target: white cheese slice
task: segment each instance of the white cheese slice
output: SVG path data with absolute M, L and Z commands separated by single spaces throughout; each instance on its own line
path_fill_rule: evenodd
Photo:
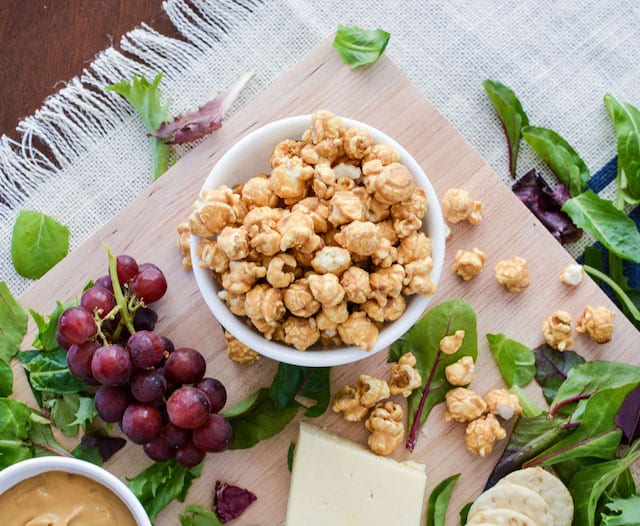
M 426 481 L 425 466 L 411 462 L 401 463 L 389 458 L 377 456 L 364 447 L 309 424 L 302 422 L 295 450 L 288 504 L 286 526 L 389 526 L 395 524 L 406 526 L 420 526 Z

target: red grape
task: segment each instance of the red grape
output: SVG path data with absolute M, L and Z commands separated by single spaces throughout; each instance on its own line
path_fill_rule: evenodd
M 179 348 L 170 354 L 165 364 L 165 375 L 170 382 L 185 384 L 192 384 L 197 382 L 204 376 L 206 369 L 206 362 L 201 353 L 194 349 L 190 348 Z
M 209 401 L 207 395 L 203 392 L 193 387 L 181 387 L 172 393 L 167 402 L 166 406 L 170 421 L 177 426 L 186 429 L 194 429 L 204 424 L 207 420 L 209 413 Z
M 175 449 L 169 446 L 166 442 L 162 432 L 152 440 L 143 445 L 143 451 L 154 461 L 160 462 L 168 460 L 174 457 L 175 453 Z
M 120 284 L 125 284 L 132 280 L 138 272 L 138 265 L 135 259 L 128 255 L 122 254 L 124 255 L 118 255 L 116 259 L 116 265 L 118 280 Z
M 113 344 L 98 348 L 94 353 L 91 365 L 92 374 L 98 381 L 104 385 L 115 385 L 125 383 L 130 377 L 132 370 L 132 364 L 129 352 L 124 348 L 118 345 Z
M 152 331 L 158 318 L 157 313 L 153 310 L 147 307 L 142 307 L 135 311 L 133 322 L 134 328 L 138 331 L 147 330 Z
M 93 337 L 97 332 L 97 328 L 92 314 L 82 307 L 78 306 L 74 306 L 67 309 L 61 314 L 58 323 L 58 330 L 61 336 L 70 344 L 81 344 Z
M 129 396 L 126 388 L 119 386 L 104 386 L 99 389 L 95 395 L 94 402 L 96 410 L 101 418 L 106 422 L 112 423 L 121 421 L 125 411 L 129 403 Z
M 164 348 L 168 353 L 171 353 L 175 351 L 175 348 L 173 343 L 172 340 L 165 336 L 160 337 L 163 342 Z
M 209 452 L 219 452 L 225 450 L 231 445 L 234 436 L 233 429 L 227 420 L 223 416 L 216 414 L 210 414 L 206 423 L 200 427 L 192 431 L 192 439 L 194 444 L 199 448 Z
M 133 397 L 137 400 L 144 403 L 155 403 L 161 401 L 165 394 L 167 386 L 167 382 L 163 375 L 154 370 L 146 370 L 134 374 L 130 386 Z
M 112 293 L 113 294 L 114 293 L 112 281 L 110 275 L 106 274 L 108 275 L 104 275 L 99 278 L 94 282 L 94 286 L 99 286 L 106 289 Z
M 167 289 L 167 283 L 164 275 L 156 266 L 141 266 L 141 267 L 131 283 L 130 288 L 132 293 L 147 304 L 153 303 L 163 297 Z
M 162 361 L 164 349 L 163 343 L 159 336 L 150 331 L 139 331 L 128 338 L 127 347 L 130 353 L 133 366 L 136 369 L 145 369 L 157 365 Z
M 218 413 L 224 406 L 226 402 L 227 396 L 226 390 L 223 384 L 219 380 L 211 378 L 204 378 L 193 386 L 203 391 L 207 396 L 209 400 L 211 413 Z
M 192 467 L 197 465 L 204 459 L 206 452 L 198 448 L 190 441 L 188 443 L 178 448 L 175 453 L 176 460 L 182 465 L 186 467 Z
M 86 290 L 81 297 L 81 306 L 89 312 L 92 313 L 96 312 L 102 318 L 106 315 L 116 306 L 116 302 L 112 292 L 100 286 L 95 286 Z
M 162 433 L 166 442 L 170 447 L 175 448 L 182 446 L 189 442 L 191 438 L 191 431 L 178 427 L 171 423 L 167 423 L 162 429 Z
M 135 443 L 139 444 L 143 444 L 152 440 L 159 434 L 162 426 L 160 411 L 155 407 L 150 405 L 139 403 L 133 403 L 128 406 L 125 411 L 121 421 L 122 430 L 129 439 Z
M 95 341 L 88 341 L 79 345 L 75 344 L 71 345 L 66 356 L 68 366 L 71 373 L 89 385 L 98 385 L 99 383 L 93 375 L 91 368 L 91 363 L 95 352 L 101 345 Z
M 71 346 L 72 344 L 61 335 L 58 328 L 56 328 L 56 334 L 55 332 L 57 342 L 63 349 L 68 350 Z

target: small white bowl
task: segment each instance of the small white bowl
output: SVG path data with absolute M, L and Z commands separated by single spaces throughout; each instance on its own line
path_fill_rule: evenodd
M 61 471 L 74 474 L 82 475 L 104 486 L 117 496 L 128 508 L 139 526 L 152 526 L 151 522 L 142 505 L 129 488 L 118 478 L 106 470 L 89 462 L 73 458 L 54 456 L 46 456 L 21 461 L 0 471 L 0 495 L 18 483 L 42 473 L 53 471 Z
M 425 312 L 431 298 L 419 295 L 407 296 L 407 309 L 399 319 L 384 326 L 372 350 L 368 352 L 354 346 L 324 348 L 318 344 L 305 351 L 300 351 L 283 343 L 267 340 L 263 335 L 247 326 L 244 319 L 231 313 L 224 302 L 218 297 L 219 287 L 210 271 L 199 266 L 200 259 L 197 254 L 198 236 L 191 236 L 191 255 L 196 282 L 206 304 L 222 326 L 243 343 L 263 355 L 278 361 L 291 364 L 316 367 L 333 366 L 357 361 L 368 357 L 386 348 L 404 334 Z M 201 188 L 213 189 L 223 184 L 232 187 L 260 173 L 270 173 L 269 157 L 277 143 L 286 139 L 300 140 L 305 129 L 309 128 L 312 115 L 299 115 L 272 122 L 250 133 L 241 139 L 224 154 L 213 168 Z M 429 180 L 416 160 L 397 142 L 379 130 L 356 120 L 342 118 L 347 128 L 356 126 L 367 130 L 375 142 L 391 145 L 399 155 L 399 159 L 412 173 L 416 185 L 425 189 L 428 202 L 427 213 L 423 223 L 423 231 L 431 238 L 432 246 L 433 269 L 430 275 L 433 282 L 438 283 L 442 271 L 445 251 L 445 227 L 438 198 Z

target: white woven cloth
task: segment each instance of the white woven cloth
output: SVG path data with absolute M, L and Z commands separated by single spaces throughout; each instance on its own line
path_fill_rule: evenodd
M 71 80 L 66 87 L 46 101 L 41 110 L 18 125 L 24 139 L 18 144 L 3 136 L 0 142 L 0 281 L 6 281 L 14 294 L 21 294 L 31 283 L 17 275 L 11 262 L 10 245 L 13 223 L 21 208 L 45 212 L 71 229 L 71 251 L 124 207 L 151 181 L 150 148 L 141 122 L 121 97 L 94 89 L 144 72 L 149 78 L 159 71 L 165 72 L 162 88 L 175 114 L 193 108 L 212 97 L 244 71 L 255 71 L 255 76 L 233 108 L 239 108 L 277 78 L 322 39 L 335 33 L 338 24 L 387 29 L 392 35 L 386 53 L 482 155 L 507 184 L 511 184 L 504 135 L 480 83 L 486 78 L 497 79 L 515 89 L 533 125 L 549 127 L 566 137 L 595 174 L 615 157 L 615 136 L 601 98 L 607 92 L 639 106 L 640 65 L 640 11 L 635 0 L 535 0 L 482 0 L 337 2 L 333 0 L 292 0 L 273 2 L 258 0 L 167 0 L 163 7 L 188 43 L 173 41 L 145 27 L 133 30 L 122 40 L 122 48 L 146 64 L 125 57 L 111 48 L 100 54 L 80 78 Z M 519 176 L 532 167 L 544 168 L 524 143 L 519 158 Z M 46 142 L 57 157 L 54 163 L 31 147 L 34 136 Z M 600 192 L 610 198 L 611 184 Z M 569 247 L 576 256 L 582 247 Z

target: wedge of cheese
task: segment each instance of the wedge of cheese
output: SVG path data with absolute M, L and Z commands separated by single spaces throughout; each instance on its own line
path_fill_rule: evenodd
M 401 463 L 392 459 L 376 456 L 363 446 L 337 436 L 312 425 L 302 422 L 295 451 L 287 511 L 286 526 L 387 526 L 394 524 L 405 526 L 417 526 L 421 525 L 426 478 L 425 467 L 411 462 Z

